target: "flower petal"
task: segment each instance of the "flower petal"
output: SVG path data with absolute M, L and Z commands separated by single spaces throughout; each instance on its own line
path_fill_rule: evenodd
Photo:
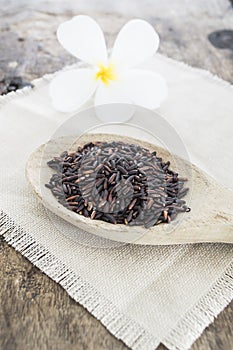
M 114 83 L 108 85 L 100 84 L 97 89 L 95 96 L 95 107 L 97 116 L 103 121 L 108 123 L 115 122 L 124 122 L 130 119 L 134 112 L 134 107 L 131 101 L 128 97 L 124 92 L 122 88 L 122 84 Z
M 123 89 L 122 88 L 122 84 L 114 83 L 109 84 L 111 85 L 100 84 L 97 89 L 95 96 L 95 105 L 101 105 L 111 103 L 130 103 L 130 99 L 125 94 Z
M 58 39 L 62 46 L 73 55 L 83 61 L 88 63 L 92 65 L 105 64 L 107 63 L 107 53 L 105 39 L 102 30 L 98 24 L 95 20 L 88 16 L 83 15 L 79 15 L 63 23 L 58 27 L 57 34 Z
M 125 72 L 124 77 L 122 82 L 122 86 L 126 95 L 136 104 L 144 107 L 150 109 L 158 108 L 163 100 L 167 97 L 167 85 L 165 80 L 160 74 L 153 72 L 144 70 L 136 69 L 132 69 Z
M 143 20 L 138 19 L 134 19 L 125 24 L 119 33 L 116 39 L 113 49 L 111 59 L 114 62 L 126 68 L 133 67 L 141 63 L 150 57 L 154 55 L 158 48 L 159 44 L 159 37 L 157 33 L 149 23 Z
M 78 69 L 74 70 L 70 70 L 62 72 L 55 77 L 52 81 L 50 85 L 50 93 L 52 100 L 53 105 L 55 109 L 64 112 L 72 112 L 76 110 L 89 99 L 94 92 L 97 86 L 97 82 L 94 78 L 94 70 L 90 69 Z

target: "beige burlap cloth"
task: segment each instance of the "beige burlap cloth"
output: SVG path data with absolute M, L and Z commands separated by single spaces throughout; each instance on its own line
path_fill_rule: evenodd
M 116 337 L 123 340 L 130 348 L 140 350 L 153 350 L 161 342 L 171 349 L 188 349 L 206 327 L 231 300 L 233 294 L 232 273 L 232 264 L 233 256 L 232 245 L 216 244 L 205 244 L 174 246 L 137 246 L 131 245 L 103 247 L 72 242 L 58 230 L 50 219 L 47 212 L 30 191 L 25 176 L 25 166 L 27 158 L 36 147 L 48 140 L 55 130 L 68 117 L 53 111 L 48 95 L 48 85 L 51 77 L 47 76 L 35 81 L 35 88 L 12 93 L 0 100 L 0 141 L 1 145 L 0 162 L 0 232 L 10 244 L 44 272 L 63 287 L 71 297 L 88 309 Z M 229 188 L 233 188 L 233 159 L 232 155 L 233 145 L 232 137 L 233 125 L 233 89 L 229 84 L 204 71 L 195 69 L 159 55 L 148 64 L 148 68 L 159 70 L 166 77 L 169 87 L 169 96 L 159 111 L 178 132 L 189 152 L 191 160 Z M 62 221 L 61 226 L 64 231 L 72 229 Z M 85 232 L 80 232 L 80 242 L 85 239 Z

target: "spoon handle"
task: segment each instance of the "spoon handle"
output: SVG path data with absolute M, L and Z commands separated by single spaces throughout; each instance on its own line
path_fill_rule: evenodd
M 202 226 L 193 227 L 193 226 L 188 229 L 184 230 L 180 228 L 174 231 L 170 234 L 163 234 L 160 232 L 156 236 L 154 232 L 149 232 L 132 243 L 134 244 L 155 245 L 170 245 L 185 244 L 208 243 L 227 243 L 233 244 L 233 228 L 229 225 L 222 225 L 224 224 L 217 225 L 212 223 L 211 225 L 207 224 Z

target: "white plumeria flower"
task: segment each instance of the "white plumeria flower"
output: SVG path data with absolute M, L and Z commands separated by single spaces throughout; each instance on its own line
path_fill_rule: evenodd
M 88 64 L 89 68 L 81 68 L 73 69 L 62 72 L 55 77 L 51 83 L 50 88 L 50 92 L 54 108 L 63 112 L 73 112 L 78 110 L 80 106 L 87 102 L 95 92 L 94 101 L 95 106 L 113 103 L 133 104 L 145 107 L 149 109 L 154 109 L 160 106 L 161 102 L 166 98 L 167 92 L 167 86 L 165 80 L 160 74 L 150 71 L 137 68 L 137 66 L 153 56 L 157 50 L 159 45 L 159 36 L 148 22 L 138 19 L 131 20 L 123 26 L 116 39 L 110 57 L 108 58 L 107 50 L 104 35 L 101 29 L 95 20 L 88 16 L 83 15 L 79 15 L 61 24 L 57 31 L 57 37 L 62 46 L 73 55 Z

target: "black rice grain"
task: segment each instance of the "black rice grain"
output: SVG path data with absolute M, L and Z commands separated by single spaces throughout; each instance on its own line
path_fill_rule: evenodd
M 162 223 L 168 223 L 176 218 L 178 212 L 189 212 L 190 210 L 183 198 L 189 190 L 183 186 L 187 179 L 179 178 L 178 174 L 169 169 L 170 161 L 164 162 L 157 156 L 156 152 L 151 152 L 147 149 L 138 145 L 115 142 L 90 142 L 83 147 L 79 146 L 76 152 L 69 153 L 65 151 L 58 157 L 54 157 L 47 165 L 57 172 L 52 175 L 49 184 L 44 185 L 49 189 L 62 205 L 68 209 L 93 220 L 102 220 L 112 224 L 140 225 L 146 228 Z

